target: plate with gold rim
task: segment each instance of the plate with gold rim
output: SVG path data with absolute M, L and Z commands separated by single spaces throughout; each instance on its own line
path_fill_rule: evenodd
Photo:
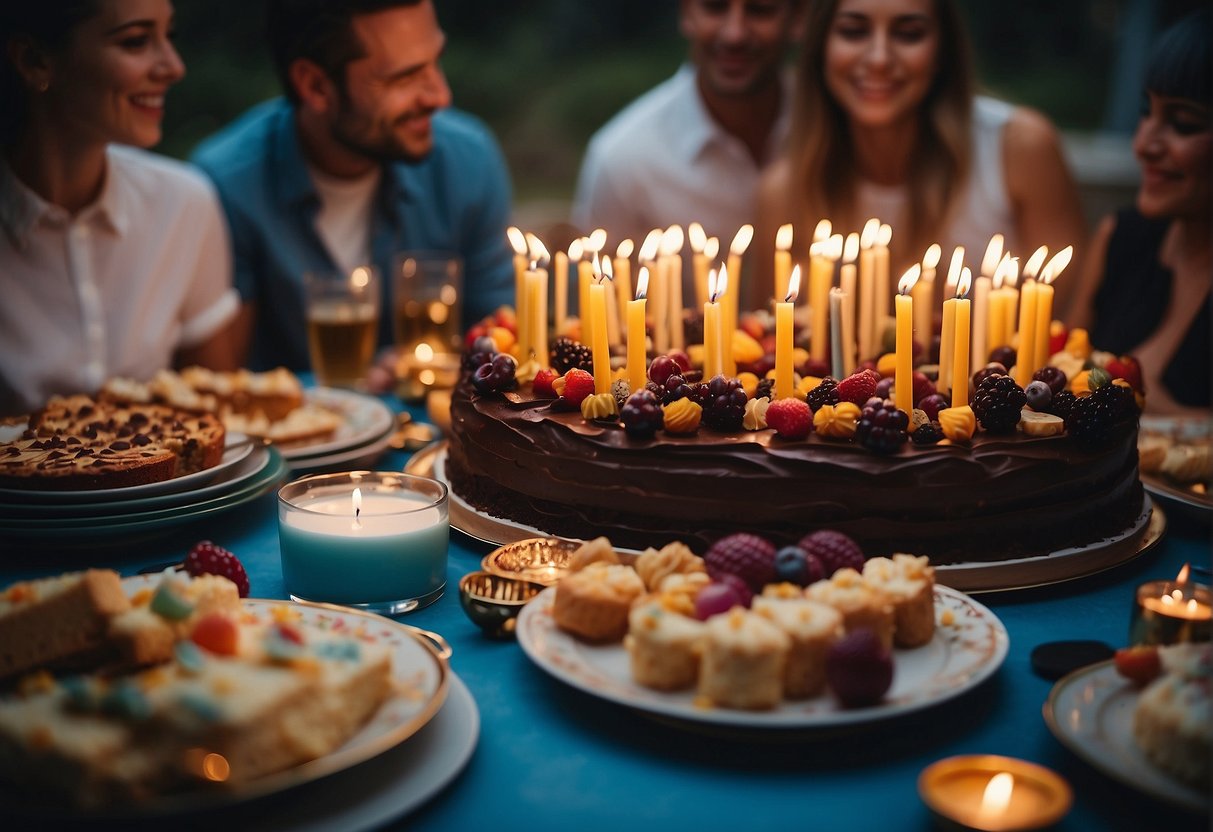
M 665 692 L 645 688 L 632 679 L 627 652 L 620 642 L 605 645 L 588 643 L 558 628 L 551 612 L 557 587 L 548 588 L 522 609 L 515 631 L 520 645 L 534 664 L 557 679 L 594 696 L 655 715 L 683 722 L 747 729 L 820 730 L 871 723 L 901 716 L 947 701 L 978 686 L 1002 665 L 1010 643 L 1005 627 L 992 611 L 968 596 L 947 587 L 935 587 L 936 634 L 928 644 L 914 649 L 895 649 L 893 685 L 880 703 L 869 708 L 844 708 L 828 694 L 797 701 L 787 700 L 768 711 L 746 711 L 704 706 L 693 690 Z
M 24 802 L 7 791 L 0 792 L 0 808 L 45 817 L 59 817 L 76 821 L 155 817 L 217 808 L 277 793 L 349 769 L 405 742 L 433 719 L 445 701 L 450 683 L 449 647 L 441 636 L 373 614 L 336 605 L 263 599 L 244 599 L 244 609 L 264 620 L 298 620 L 329 632 L 346 631 L 360 640 L 384 645 L 392 654 L 391 693 L 366 723 L 340 747 L 311 761 L 265 776 L 234 789 L 208 789 L 168 794 L 142 803 L 94 812 L 74 811 L 58 806 Z M 158 584 L 160 573 L 123 578 L 123 586 L 129 595 Z
M 1078 669 L 1055 683 L 1043 707 L 1043 717 L 1050 730 L 1059 741 L 1087 763 L 1110 777 L 1143 793 L 1191 811 L 1210 812 L 1210 792 L 1184 783 L 1153 764 L 1133 739 L 1133 717 L 1141 690 L 1117 673 L 1114 662 L 1109 660 Z

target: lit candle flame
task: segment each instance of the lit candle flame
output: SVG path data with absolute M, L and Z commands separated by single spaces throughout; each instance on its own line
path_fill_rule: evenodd
M 899 280 L 898 285 L 898 293 L 902 295 L 908 294 L 921 275 L 922 266 L 918 263 L 914 263 L 907 270 Z
M 691 222 L 688 227 L 687 231 L 687 235 L 691 248 L 694 253 L 698 254 L 703 252 L 707 241 L 707 236 L 701 224 L 697 222 Z
M 707 283 L 708 295 L 709 302 L 715 303 L 717 295 L 717 269 L 710 269 L 708 275 Z
M 642 244 L 638 258 L 641 263 L 654 261 L 658 253 L 664 232 L 660 229 L 653 229 L 648 234 Z
M 1017 283 L 1018 267 L 1018 259 L 1013 257 L 1008 253 L 1003 256 L 993 274 L 993 284 L 996 289 L 1007 283 L 1012 287 Z
M 1190 563 L 1185 563 L 1177 575 L 1176 582 L 1180 584 L 1185 584 L 1188 582 L 1190 574 Z
M 795 302 L 797 298 L 801 279 L 800 265 L 796 264 L 793 268 L 789 277 L 786 294 L 783 302 Z
M 968 267 L 961 268 L 961 274 L 957 284 L 956 297 L 960 299 L 966 298 L 969 292 L 972 280 L 971 272 Z
M 832 230 L 832 223 L 827 219 L 822 219 L 817 224 L 814 231 L 813 238 L 813 242 L 820 242 L 830 237 Z
M 892 235 L 892 227 L 888 224 L 881 224 L 879 227 L 879 232 L 877 237 L 876 244 L 883 247 L 887 247 L 891 241 Z
M 568 249 L 568 257 L 570 261 L 575 262 L 579 261 L 582 259 L 584 252 L 584 246 L 582 241 L 579 237 L 571 242 Z
M 1023 270 L 1023 276 L 1027 279 L 1035 279 L 1038 275 L 1045 260 L 1048 254 L 1048 247 L 1043 245 L 1033 253 L 1026 263 Z
M 954 290 L 957 285 L 960 278 L 963 266 L 965 251 L 964 246 L 956 246 L 951 257 L 948 274 L 946 281 L 946 288 Z
M 843 253 L 843 259 L 845 263 L 854 263 L 858 256 L 858 252 L 860 247 L 860 238 L 858 233 L 852 232 L 845 238 Z
M 789 251 L 792 245 L 794 232 L 792 223 L 787 223 L 780 226 L 776 233 L 775 244 L 776 248 L 781 251 Z
M 683 247 L 684 239 L 684 233 L 680 225 L 672 225 L 663 233 L 660 249 L 661 256 L 671 256 L 679 253 Z
M 550 260 L 550 255 L 546 247 L 543 243 L 536 235 L 527 233 L 526 237 L 533 269 L 539 266 L 546 266 Z
M 371 278 L 371 271 L 366 267 L 360 266 L 353 269 L 350 279 L 352 286 L 357 289 L 364 289 L 369 285 Z
M 526 237 L 520 229 L 513 226 L 507 227 L 507 237 L 513 249 L 516 254 L 525 256 L 527 252 Z
M 630 258 L 635 247 L 633 241 L 629 238 L 623 240 L 618 246 L 616 252 L 617 257 L 625 259 Z
M 599 228 L 593 231 L 587 239 L 586 246 L 587 250 L 596 253 L 602 251 L 606 244 L 607 236 L 605 229 Z
M 998 266 L 1003 254 L 1004 236 L 999 233 L 995 233 L 990 239 L 982 261 L 981 274 L 986 275 L 993 275 Z
M 934 243 L 925 251 L 922 263 L 923 270 L 929 269 L 934 270 L 938 265 L 942 256 L 942 249 L 939 243 Z
M 880 221 L 876 218 L 870 218 L 865 224 L 862 230 L 860 240 L 860 247 L 863 249 L 869 249 L 875 244 L 880 232 Z
M 1073 256 L 1073 246 L 1071 245 L 1061 250 L 1048 261 L 1042 269 L 1040 275 L 1040 280 L 1050 285 L 1070 263 Z
M 741 256 L 745 253 L 753 238 L 754 230 L 752 224 L 744 224 L 737 231 L 730 245 L 730 252 L 732 255 Z
M 709 261 L 715 260 L 719 254 L 720 242 L 718 237 L 711 237 L 706 242 L 703 253 Z
M 360 516 L 362 505 L 362 496 L 360 488 L 355 488 L 352 495 L 352 508 L 354 517 L 353 522 L 353 528 L 357 529 L 361 527 Z
M 979 811 L 984 818 L 991 818 L 1003 815 L 1010 803 L 1014 787 L 1014 776 L 1008 772 L 1000 772 L 990 779 L 984 791 Z
M 639 270 L 635 295 L 635 299 L 640 300 L 645 299 L 647 292 L 647 288 L 649 280 L 649 268 L 642 266 Z
M 844 246 L 844 238 L 841 232 L 830 236 L 824 247 L 823 252 L 831 261 L 835 261 L 839 260 L 842 254 Z
M 608 257 L 604 257 L 601 259 L 602 277 L 608 280 L 613 280 L 613 267 L 612 260 Z
M 720 295 L 724 294 L 727 289 L 728 281 L 727 268 L 723 263 L 718 272 L 713 271 L 709 273 L 709 299 L 712 303 L 716 303 Z
M 434 357 L 434 348 L 428 343 L 423 341 L 418 344 L 414 350 L 415 357 L 419 362 L 426 363 L 432 362 Z

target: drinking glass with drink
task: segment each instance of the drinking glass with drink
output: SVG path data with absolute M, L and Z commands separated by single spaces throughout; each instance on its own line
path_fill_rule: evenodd
M 348 272 L 312 272 L 305 275 L 306 307 L 309 353 L 317 385 L 355 389 L 364 387 L 367 373 L 373 362 L 379 324 L 380 302 L 380 288 L 378 274 L 372 266 L 359 266 Z
M 399 395 L 405 400 L 420 401 L 432 390 L 453 387 L 458 378 L 463 284 L 463 259 L 455 253 L 442 251 L 404 251 L 394 259 L 393 296 L 395 341 L 399 352 L 397 371 Z

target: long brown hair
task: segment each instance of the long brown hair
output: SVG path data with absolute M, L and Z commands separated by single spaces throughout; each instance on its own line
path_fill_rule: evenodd
M 939 52 L 934 79 L 922 104 L 916 155 L 909 172 L 907 226 L 894 229 L 895 264 L 918 259 L 948 218 L 970 172 L 972 103 L 975 81 L 969 41 L 955 0 L 933 0 L 939 31 Z M 797 70 L 797 88 L 788 140 L 784 153 L 789 175 L 786 208 L 799 224 L 796 239 L 809 239 L 819 218 L 830 218 L 840 231 L 859 230 L 867 218 L 856 216 L 856 195 L 859 179 L 853 152 L 848 117 L 825 85 L 825 52 L 839 0 L 810 0 L 804 41 Z

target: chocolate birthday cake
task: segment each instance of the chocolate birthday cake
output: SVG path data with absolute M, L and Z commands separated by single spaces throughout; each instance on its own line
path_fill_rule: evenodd
M 786 440 L 771 429 L 722 432 L 703 425 L 690 436 L 658 431 L 649 439 L 632 438 L 618 421 L 586 421 L 580 412 L 557 412 L 551 399 L 537 398 L 525 384 L 512 394 L 478 393 L 466 379 L 453 396 L 451 437 L 446 471 L 456 494 L 479 511 L 558 535 L 579 538 L 603 533 L 619 546 L 640 549 L 682 539 L 702 554 L 714 539 L 736 532 L 753 532 L 786 545 L 819 528 L 836 529 L 858 540 L 869 557 L 899 552 L 929 555 L 933 563 L 993 561 L 1043 554 L 1124 534 L 1140 516 L 1143 497 L 1138 475 L 1135 422 L 1096 447 L 1084 445 L 1065 433 L 1037 438 L 1018 431 L 1002 434 L 977 431 L 969 442 L 905 443 L 896 454 L 877 454 L 857 442 L 831 440 L 814 432 L 802 439 Z

